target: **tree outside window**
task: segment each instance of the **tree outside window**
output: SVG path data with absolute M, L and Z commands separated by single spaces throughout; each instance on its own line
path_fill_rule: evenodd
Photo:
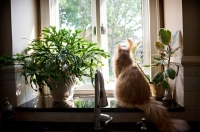
M 107 27 L 106 31 L 108 36 L 108 52 L 109 52 L 111 56 L 109 62 L 109 72 L 110 80 L 111 82 L 114 78 L 112 67 L 112 57 L 115 51 L 115 48 L 118 43 L 122 43 L 123 44 L 125 42 L 126 38 L 131 38 L 133 42 L 140 41 L 142 42 L 142 0 L 107 0 L 106 2 L 107 14 Z M 80 29 L 84 31 L 82 35 L 82 37 L 83 37 L 89 40 L 92 40 L 92 35 L 94 35 L 94 30 L 92 30 L 92 19 L 96 17 L 92 16 L 91 0 L 60 0 L 59 3 L 60 27 L 63 28 L 73 28 Z M 142 49 L 142 44 L 140 50 L 142 51 L 137 51 L 139 52 L 143 52 Z

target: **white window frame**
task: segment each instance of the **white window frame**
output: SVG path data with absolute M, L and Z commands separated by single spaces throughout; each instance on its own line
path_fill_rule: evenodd
M 142 3 L 143 29 L 143 51 L 145 52 L 144 57 L 144 64 L 150 64 L 151 62 L 151 54 L 157 53 L 156 52 L 151 44 L 157 39 L 158 29 L 160 28 L 159 17 L 159 0 L 143 0 Z M 102 23 L 105 27 L 107 24 L 106 18 L 102 18 L 106 16 L 106 10 L 105 8 L 106 0 L 92 0 L 92 11 L 93 15 L 96 15 L 96 19 L 92 19 L 92 25 L 97 27 L 96 28 L 96 37 L 93 37 L 93 41 L 97 42 L 101 47 L 102 48 L 107 52 L 108 48 L 104 46 L 107 41 L 103 41 L 107 39 L 107 34 L 101 35 L 100 32 L 100 28 Z M 55 26 L 59 27 L 59 19 L 58 0 L 40 0 L 40 2 L 41 8 L 40 6 L 41 14 L 41 28 L 50 26 Z M 84 85 L 85 88 L 81 87 L 77 87 L 75 91 L 75 94 L 94 94 L 94 90 L 91 85 Z M 102 67 L 102 71 L 104 76 L 104 81 L 108 80 L 108 68 L 104 68 L 108 65 L 108 60 L 104 59 L 106 60 L 102 60 L 105 65 L 105 67 Z M 113 94 L 114 89 L 115 85 L 107 85 L 105 81 L 106 93 L 109 94 Z M 147 69 L 144 69 L 145 73 L 149 74 L 150 76 L 154 75 L 156 71 L 155 71 L 151 68 Z M 105 43 L 101 45 L 101 42 Z M 100 10 L 102 11 L 104 12 L 100 12 Z
M 157 52 L 154 46 L 154 43 L 157 39 L 158 41 L 158 34 L 160 27 L 160 17 L 159 4 L 159 0 L 148 0 L 149 2 L 149 7 L 150 19 L 149 17 L 150 23 L 149 21 L 150 25 L 149 31 L 150 35 L 149 48 L 151 52 L 150 53 L 151 56 L 153 56 L 157 54 Z M 158 68 L 151 68 L 150 75 L 151 79 L 154 76 L 157 71 L 160 71 L 160 67 L 156 67 Z M 150 62 L 151 64 L 151 61 Z

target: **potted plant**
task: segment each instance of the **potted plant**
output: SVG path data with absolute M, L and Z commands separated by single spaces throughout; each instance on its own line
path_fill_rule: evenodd
M 13 56 L 2 55 L 0 58 L 1 61 L 3 61 L 0 66 L 2 67 L 4 66 L 21 65 L 22 69 L 21 76 L 24 76 L 26 84 L 30 84 L 33 89 L 40 92 L 41 96 L 43 93 L 43 89 L 46 85 L 50 90 L 54 101 L 59 102 L 65 102 L 68 98 L 72 92 L 73 87 L 78 80 L 83 81 L 83 76 L 89 77 L 92 81 L 93 85 L 94 76 L 96 68 L 103 65 L 99 58 L 100 57 L 108 58 L 109 54 L 103 50 L 95 43 L 86 40 L 80 36 L 82 30 L 75 30 L 75 31 L 64 29 L 56 30 L 56 27 L 50 26 L 51 27 L 46 27 L 42 30 L 40 38 L 32 40 L 31 42 L 25 50 L 24 53 L 18 53 Z M 65 87 L 66 92 L 60 88 Z M 60 93 L 65 93 L 62 95 L 57 95 Z M 57 92 L 59 93 L 52 93 Z
M 180 47 L 173 49 L 172 48 L 175 43 L 177 39 L 178 31 L 172 36 L 172 35 L 171 31 L 167 30 L 168 29 L 160 28 L 158 36 L 159 36 L 159 40 L 158 40 L 154 43 L 155 49 L 156 49 L 158 53 L 157 56 L 152 57 L 152 64 L 150 65 L 146 65 L 140 66 L 137 61 L 141 59 L 137 57 L 134 57 L 137 65 L 148 80 L 150 85 L 151 91 L 153 96 L 160 97 L 164 96 L 164 91 L 166 90 L 166 91 L 170 90 L 169 79 L 174 80 L 178 74 L 179 68 L 179 67 L 176 63 L 172 62 L 171 63 L 171 58 L 174 54 Z M 148 76 L 143 72 L 142 67 L 151 67 L 161 67 L 161 71 L 157 72 L 152 79 L 151 81 Z M 170 94 L 164 97 L 163 100 L 169 100 L 171 99 Z M 133 56 L 136 50 L 137 49 L 133 49 Z M 138 43 L 135 48 L 137 48 L 139 44 L 140 43 Z M 176 69 L 172 66 L 173 64 L 176 68 Z M 171 91 L 167 92 L 170 93 L 170 92 Z

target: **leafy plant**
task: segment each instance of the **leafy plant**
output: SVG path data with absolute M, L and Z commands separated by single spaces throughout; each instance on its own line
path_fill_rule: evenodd
M 75 30 L 75 33 L 70 30 L 64 29 L 56 30 L 56 27 L 50 26 L 51 27 L 46 27 L 42 30 L 42 34 L 41 38 L 32 40 L 29 45 L 22 54 L 18 53 L 13 56 L 1 55 L 0 60 L 4 62 L 0 66 L 0 67 L 16 65 L 22 65 L 22 71 L 21 76 L 25 77 L 25 84 L 31 84 L 32 88 L 37 91 L 38 88 L 42 95 L 43 88 L 46 84 L 51 90 L 52 88 L 49 82 L 49 79 L 53 79 L 56 81 L 62 79 L 64 82 L 69 83 L 73 81 L 72 76 L 76 76 L 79 80 L 83 81 L 82 77 L 86 76 L 91 78 L 93 85 L 94 76 L 96 68 L 104 64 L 100 61 L 100 57 L 108 58 L 109 54 L 103 50 L 95 43 L 88 41 L 83 38 L 79 37 L 79 34 L 83 31 L 79 30 Z
M 95 106 L 95 100 L 91 99 L 75 99 L 74 102 L 75 107 L 78 108 L 94 108 Z
M 158 36 L 159 36 L 159 40 L 154 43 L 154 45 L 158 53 L 158 56 L 152 58 L 152 65 L 143 65 L 143 67 L 150 67 L 148 66 L 156 67 L 161 66 L 161 71 L 156 73 L 153 78 L 152 81 L 154 84 L 161 84 L 163 89 L 165 89 L 169 88 L 168 78 L 172 79 L 173 81 L 177 75 L 179 70 L 179 66 L 176 63 L 172 62 L 171 63 L 171 58 L 174 54 L 180 47 L 173 49 L 172 48 L 175 43 L 177 39 L 177 36 L 179 31 L 175 31 L 177 32 L 175 33 L 172 38 L 172 34 L 171 31 L 167 30 L 168 29 L 160 28 Z M 177 71 L 172 67 L 169 66 L 174 65 L 177 67 Z
M 135 45 L 134 45 L 131 51 L 133 59 L 134 59 L 134 65 L 136 65 L 140 70 L 149 82 L 150 82 L 150 80 L 149 76 L 147 76 L 144 72 L 142 68 L 142 67 L 138 64 L 142 62 L 142 59 L 141 59 L 143 55 L 143 53 L 142 53 L 138 56 L 136 56 L 136 53 L 138 49 L 141 44 L 141 42 L 139 42 Z M 131 41 L 129 40 L 128 40 L 129 42 Z
M 140 31 L 141 31 L 142 27 L 142 1 L 140 0 L 116 0 L 118 1 L 108 0 L 110 1 L 106 1 L 107 23 L 107 25 L 101 25 L 103 26 L 107 26 L 107 28 L 106 32 L 109 38 L 108 41 L 108 50 L 111 56 L 109 62 L 110 65 L 112 65 L 112 61 L 111 58 L 113 57 L 114 53 L 115 52 L 113 47 L 114 47 L 124 39 L 124 38 L 132 36 L 135 32 Z M 74 27 L 79 29 L 83 29 L 87 35 L 93 35 L 91 22 L 94 18 L 91 14 L 91 8 L 93 5 L 91 7 L 91 0 L 59 0 L 59 10 L 60 26 L 63 25 Z M 112 79 L 115 79 L 114 74 L 112 70 L 111 69 L 109 75 L 110 73 Z

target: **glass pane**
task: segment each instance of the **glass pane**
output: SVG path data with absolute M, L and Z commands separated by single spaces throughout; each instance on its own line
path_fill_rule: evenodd
M 143 50 L 142 46 L 142 0 L 101 0 L 101 19 L 102 29 L 105 28 L 105 32 L 102 32 L 102 47 L 106 49 L 110 53 L 111 57 L 109 59 L 109 63 L 107 69 L 109 77 L 106 77 L 105 73 L 105 81 L 114 82 L 115 78 L 114 76 L 113 69 L 112 59 L 115 52 L 115 48 L 118 43 L 125 45 L 126 38 L 130 38 L 136 44 L 139 40 L 141 43 L 139 50 L 137 52 L 138 56 L 140 56 Z M 96 18 L 94 15 L 95 13 L 91 11 L 94 10 L 95 1 L 87 0 L 59 0 L 59 14 L 60 28 L 69 28 L 73 30 L 78 29 L 84 30 L 81 36 L 89 40 L 93 40 L 95 35 L 92 27 L 96 26 L 91 24 L 95 22 L 95 20 L 91 20 Z M 90 79 L 85 78 L 87 84 L 91 84 Z
M 133 41 L 136 46 L 136 42 L 141 42 L 140 46 L 137 52 L 137 56 L 140 56 L 143 51 L 142 44 L 142 0 L 107 0 L 107 25 L 108 45 L 108 49 L 110 53 L 111 56 L 109 62 L 109 77 L 110 75 L 109 81 L 112 82 L 114 81 L 115 77 L 114 77 L 112 60 L 117 44 L 126 45 L 126 39 L 129 38 Z
M 91 0 L 59 0 L 59 18 L 60 28 L 65 28 L 74 30 L 76 29 L 83 30 L 82 37 L 86 38 L 84 39 L 92 40 L 92 22 L 91 5 Z
M 81 37 L 82 37 L 90 41 L 92 41 L 92 17 L 91 4 L 91 0 L 59 0 L 59 24 L 60 28 L 64 28 L 71 29 L 72 31 L 76 29 L 81 30 L 83 31 L 81 35 Z M 84 79 L 86 84 L 91 84 L 91 82 L 90 78 L 85 77 Z M 84 84 L 83 82 L 80 82 L 80 84 Z

